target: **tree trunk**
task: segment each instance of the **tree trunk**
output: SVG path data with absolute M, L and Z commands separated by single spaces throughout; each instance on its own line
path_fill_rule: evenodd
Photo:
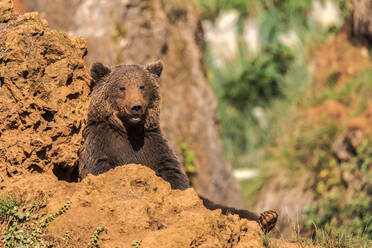
M 353 11 L 350 18 L 351 24 L 351 28 L 350 33 L 352 40 L 358 43 L 366 45 L 369 47 L 372 47 L 372 0 L 352 0 L 353 6 Z

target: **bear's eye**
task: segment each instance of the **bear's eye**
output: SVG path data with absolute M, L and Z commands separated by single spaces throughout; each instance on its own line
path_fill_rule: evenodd
M 124 87 L 120 87 L 119 90 L 121 91 L 125 91 L 127 89 Z
M 140 86 L 139 88 L 142 90 L 144 90 L 145 86 Z

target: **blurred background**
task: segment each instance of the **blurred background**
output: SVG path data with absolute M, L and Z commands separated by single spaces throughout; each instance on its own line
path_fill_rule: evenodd
M 49 22 L 51 27 L 65 33 L 84 37 L 88 44 L 87 66 L 96 60 L 111 65 L 125 63 L 144 64 L 160 58 L 164 61 L 165 67 L 161 89 L 162 101 L 161 125 L 164 132 L 183 164 L 192 184 L 198 192 L 217 202 L 236 207 L 245 207 L 259 212 L 270 209 L 276 209 L 280 215 L 277 236 L 291 240 L 304 236 L 314 236 L 315 231 L 321 229 L 330 235 L 339 235 L 346 239 L 357 239 L 361 244 L 372 240 L 372 52 L 372 0 L 197 0 L 193 1 L 171 0 L 45 0 L 17 0 L 15 6 L 18 13 L 37 11 Z

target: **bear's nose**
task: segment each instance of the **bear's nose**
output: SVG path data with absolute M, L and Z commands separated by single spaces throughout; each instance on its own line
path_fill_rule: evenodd
M 131 112 L 134 114 L 138 114 L 142 112 L 142 106 L 138 104 L 136 104 L 131 107 Z

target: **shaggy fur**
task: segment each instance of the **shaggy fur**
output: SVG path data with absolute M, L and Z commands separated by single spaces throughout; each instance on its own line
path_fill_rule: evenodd
M 93 91 L 88 116 L 88 123 L 84 131 L 84 143 L 79 155 L 79 176 L 82 180 L 89 174 L 98 175 L 118 166 L 133 163 L 146 165 L 155 171 L 157 175 L 170 183 L 173 189 L 185 190 L 189 187 L 189 183 L 176 158 L 160 131 L 159 122 L 159 107 L 160 101 L 158 89 L 160 76 L 163 66 L 159 61 L 146 66 L 132 65 L 120 65 L 110 69 L 99 63 L 92 65 L 91 73 L 96 85 Z M 275 212 L 266 212 L 259 217 L 254 213 L 247 210 L 240 210 L 216 204 L 205 198 L 201 197 L 205 206 L 210 209 L 221 209 L 223 213 L 234 213 L 243 218 L 258 221 L 264 231 L 270 231 L 275 224 L 277 216 Z M 139 114 L 135 106 L 140 106 L 141 110 Z

